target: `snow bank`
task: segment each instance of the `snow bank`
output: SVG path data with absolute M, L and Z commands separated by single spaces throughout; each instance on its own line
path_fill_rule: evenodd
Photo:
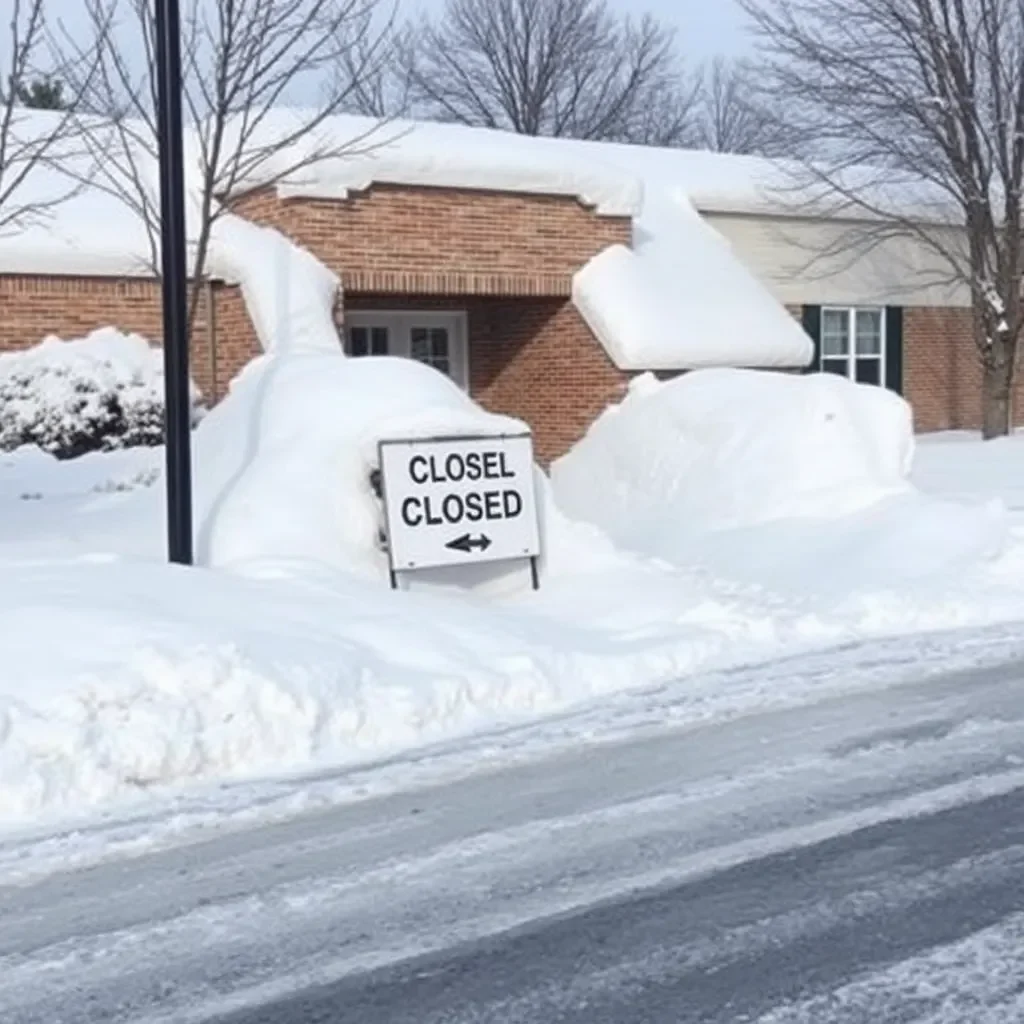
M 649 191 L 641 217 L 635 223 L 633 249 L 618 244 L 597 255 L 573 277 L 573 302 L 617 367 L 627 370 L 688 369 L 711 366 L 792 367 L 807 365 L 814 353 L 811 341 L 793 317 L 741 263 L 726 240 L 700 218 L 683 194 L 665 195 Z
M 541 477 L 541 505 L 557 537 L 548 548 L 565 561 L 538 592 L 485 602 L 450 592 L 390 592 L 376 561 L 373 500 L 365 476 L 380 433 L 497 427 L 443 377 L 409 361 L 309 354 L 264 357 L 242 376 L 230 400 L 198 429 L 197 457 L 202 520 L 216 528 L 211 549 L 237 572 L 184 570 L 159 563 L 163 526 L 161 488 L 96 495 L 96 489 L 134 469 L 136 453 L 116 452 L 60 463 L 29 449 L 0 458 L 0 651 L 0 826 L 74 814 L 163 787 L 334 768 L 545 714 L 632 688 L 671 687 L 674 718 L 679 723 L 817 696 L 837 683 L 826 674 L 796 683 L 781 672 L 694 676 L 698 672 L 881 635 L 1006 621 L 1024 616 L 1024 538 L 999 562 L 950 561 L 978 540 L 981 509 L 920 497 L 904 480 L 910 446 L 900 400 L 838 381 L 813 379 L 807 393 L 785 392 L 805 413 L 790 420 L 788 442 L 812 454 L 785 453 L 771 420 L 783 417 L 790 401 L 769 401 L 760 374 L 703 370 L 690 379 L 709 383 L 705 413 L 684 431 L 671 397 L 687 390 L 642 379 L 626 402 L 597 424 L 609 445 L 590 447 L 594 477 L 588 509 L 596 518 L 608 506 L 625 534 L 630 503 L 697 569 L 628 559 L 555 513 Z M 134 560 L 130 534 L 149 498 L 159 506 L 146 522 L 158 546 Z M 715 530 L 713 511 L 683 485 L 706 481 L 735 526 Z M 675 510 L 689 507 L 705 517 L 705 528 L 687 535 L 669 529 Z M 791 598 L 738 582 L 746 572 L 800 588 Z M 658 409 L 632 444 L 615 445 L 615 422 L 633 422 Z M 928 572 L 909 587 L 880 589 L 915 561 Z M 758 428 L 732 425 L 744 419 L 740 398 L 763 413 Z M 853 596 L 844 589 L 866 571 L 877 585 Z M 800 475 L 830 471 L 828 494 Z M 645 480 L 678 482 L 653 497 Z M 270 415 L 247 420 L 265 397 Z M 992 487 L 1009 475 L 993 463 Z M 38 492 L 38 501 L 16 500 L 23 490 Z M 788 472 L 791 493 L 774 479 Z M 706 569 L 733 560 L 730 572 Z
M 662 384 L 650 377 L 639 378 L 622 404 L 607 411 L 574 449 L 551 467 L 555 497 L 567 514 L 592 521 L 623 547 L 683 564 L 700 564 L 728 578 L 802 593 L 890 585 L 998 553 L 1006 536 L 1005 512 L 999 505 L 967 506 L 924 498 L 907 482 L 914 448 L 908 404 L 890 392 L 829 375 L 803 376 L 709 369 Z
M 80 339 L 65 341 L 51 336 L 32 348 L 0 354 L 0 407 L 4 408 L 0 429 L 0 449 L 10 450 L 26 445 L 37 445 L 49 453 L 67 458 L 95 450 L 158 444 L 162 442 L 164 396 L 162 351 L 151 347 L 145 338 L 106 327 Z M 200 393 L 192 385 L 192 401 L 195 419 L 200 418 Z
M 308 560 L 384 578 L 378 535 L 381 523 L 379 504 L 371 488 L 370 474 L 377 462 L 377 442 L 386 437 L 493 434 L 525 429 L 520 422 L 484 413 L 445 376 L 412 360 L 385 357 L 351 360 L 336 352 L 263 356 L 244 369 L 227 396 L 210 414 L 194 437 L 199 556 L 204 564 L 219 566 L 265 558 Z
M 3 566 L 5 587 L 0 588 L 0 648 L 5 654 L 0 680 L 0 826 L 50 815 L 78 814 L 107 801 L 135 798 L 159 787 L 298 771 L 378 759 L 400 750 L 560 710 L 597 695 L 675 678 L 714 657 L 732 656 L 760 625 L 684 586 L 644 595 L 644 577 L 619 575 L 597 590 L 602 600 L 632 586 L 638 598 L 624 627 L 596 627 L 565 616 L 570 609 L 587 609 L 592 583 L 545 595 L 562 614 L 431 594 L 395 593 L 347 574 L 311 569 L 268 580 L 174 568 L 159 564 L 84 557 L 57 562 L 20 560 Z M 717 618 L 717 628 L 681 621 L 662 635 L 645 633 L 641 625 L 654 613 L 656 623 L 698 607 Z

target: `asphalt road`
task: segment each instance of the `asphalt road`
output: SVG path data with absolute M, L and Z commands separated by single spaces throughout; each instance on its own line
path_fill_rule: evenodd
M 16 872 L 0 882 L 0 1020 L 5 1024 L 486 1024 L 753 1022 L 764 1024 L 1017 1024 L 1024 1016 L 1024 665 L 1005 664 L 877 688 L 697 727 L 672 727 L 670 704 L 651 704 L 648 724 L 549 756 L 290 817 L 191 837 L 177 845 L 139 850 L 76 869 Z M 771 669 L 779 674 L 806 668 L 796 663 Z
M 1003 924 L 1019 943 L 1023 927 L 1013 917 L 1024 913 L 1024 789 L 929 816 L 877 825 L 796 851 L 753 860 L 684 885 L 634 895 L 583 912 L 316 989 L 255 1009 L 217 1018 L 218 1024 L 452 1024 L 577 1022 L 581 1024 L 667 1024 L 781 1020 L 892 1022 L 935 1020 L 976 1024 L 987 1009 L 1005 1024 L 1024 1019 L 1024 944 L 1009 955 L 1017 962 L 1017 982 L 1008 992 L 996 977 L 992 990 L 956 1006 L 963 979 L 953 972 L 925 987 L 915 974 L 934 974 L 933 953 Z

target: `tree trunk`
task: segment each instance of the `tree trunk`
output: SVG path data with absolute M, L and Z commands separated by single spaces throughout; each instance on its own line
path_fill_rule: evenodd
M 982 437 L 986 440 L 1004 436 L 1011 432 L 1012 424 L 1012 410 L 1013 360 L 1007 349 L 1008 345 L 997 340 L 993 346 L 994 351 L 983 361 L 982 392 Z

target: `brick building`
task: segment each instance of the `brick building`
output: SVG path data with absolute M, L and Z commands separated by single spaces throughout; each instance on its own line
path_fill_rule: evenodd
M 757 159 L 599 144 L 529 139 L 449 126 L 419 126 L 369 151 L 272 184 L 252 180 L 224 199 L 239 216 L 281 232 L 317 257 L 340 281 L 335 313 L 339 344 L 352 356 L 386 354 L 415 357 L 447 373 L 488 409 L 524 418 L 533 428 L 538 456 L 546 462 L 567 449 L 637 371 L 671 373 L 706 364 L 795 368 L 812 354 L 799 324 L 814 341 L 812 367 L 902 391 L 913 404 L 918 430 L 977 426 L 980 418 L 980 378 L 972 344 L 968 298 L 954 288 L 932 284 L 927 256 L 903 243 L 878 246 L 862 258 L 840 258 L 808 270 L 809 256 L 830 251 L 843 224 L 792 213 L 763 187 L 772 165 Z M 71 338 L 107 324 L 160 341 L 159 288 L 137 259 L 92 258 L 89 241 L 71 240 L 77 258 L 52 260 L 23 246 L 0 250 L 0 349 L 33 345 L 48 333 Z M 658 283 L 635 293 L 638 324 L 673 322 L 672 338 L 625 356 L 574 297 L 574 284 L 598 256 L 613 249 L 659 254 Z M 207 283 L 192 345 L 193 376 L 204 393 L 217 399 L 260 347 L 238 284 L 224 273 Z M 671 197 L 682 190 L 703 219 L 699 227 L 686 218 L 651 214 L 653 196 Z M 340 118 L 336 129 L 364 138 L 367 124 Z M 664 301 L 661 319 L 640 315 Z M 695 347 L 690 334 L 706 335 Z

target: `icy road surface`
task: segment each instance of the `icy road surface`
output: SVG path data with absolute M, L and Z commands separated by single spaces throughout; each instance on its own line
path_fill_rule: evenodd
M 689 1022 L 1017 1022 L 1024 1014 L 1024 665 L 1016 661 L 685 729 L 665 724 L 413 791 L 393 792 L 284 821 L 231 831 L 69 871 L 10 872 L 0 894 L 0 1019 L 6 1024 L 151 1021 L 289 1024 L 324 1022 Z

